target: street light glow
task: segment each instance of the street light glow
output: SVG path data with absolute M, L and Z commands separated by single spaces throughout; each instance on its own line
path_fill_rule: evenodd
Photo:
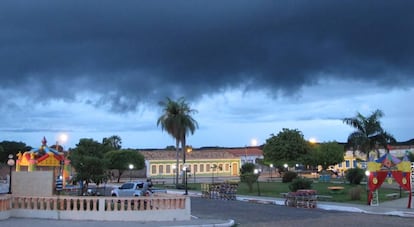
M 258 140 L 255 138 L 254 137 L 251 141 L 251 146 L 257 146 L 258 144 Z
M 68 137 L 69 138 L 67 133 L 60 133 L 58 136 L 58 140 L 59 144 L 64 144 L 68 141 Z
M 317 142 L 316 138 L 312 137 L 310 139 L 309 137 L 309 142 L 313 144 L 317 143 Z

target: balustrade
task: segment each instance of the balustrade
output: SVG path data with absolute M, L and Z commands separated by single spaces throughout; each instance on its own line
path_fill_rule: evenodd
M 134 214 L 130 212 L 140 212 L 144 211 L 159 212 L 167 215 L 165 217 L 173 220 L 177 214 L 180 219 L 189 219 L 191 216 L 190 206 L 188 201 L 189 197 L 178 195 L 158 195 L 160 196 L 142 197 L 130 197 L 126 198 L 120 197 L 89 197 L 63 196 L 47 197 L 25 196 L 8 196 L 0 197 L 0 212 L 10 212 L 10 217 L 13 217 L 14 212 L 21 217 L 26 217 L 25 215 L 36 217 L 37 212 L 41 218 L 43 214 L 49 218 L 62 218 L 72 216 L 78 219 L 93 219 L 98 216 L 107 218 L 121 219 L 124 214 L 127 219 L 135 220 L 139 216 L 146 217 L 152 215 L 140 214 Z M 75 217 L 73 212 L 77 212 Z

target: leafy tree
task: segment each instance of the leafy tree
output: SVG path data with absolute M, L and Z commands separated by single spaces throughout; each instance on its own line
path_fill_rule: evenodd
M 176 159 L 177 157 L 176 165 L 178 168 L 179 164 L 179 146 L 181 142 L 181 149 L 183 157 L 183 163 L 187 162 L 186 161 L 186 153 L 184 148 L 186 147 L 186 135 L 193 134 L 198 127 L 198 123 L 193 119 L 192 114 L 196 113 L 197 111 L 191 108 L 184 98 L 180 98 L 176 101 L 167 98 L 165 102 L 160 100 L 159 104 L 163 109 L 163 114 L 158 118 L 157 122 L 157 126 L 161 126 L 162 130 L 164 130 L 173 137 L 176 141 Z M 178 170 L 176 173 L 176 183 L 178 183 Z
M 358 112 L 356 116 L 351 118 L 344 118 L 343 121 L 346 124 L 356 129 L 348 137 L 348 145 L 350 145 L 354 151 L 359 150 L 361 153 L 366 154 L 366 160 L 369 160 L 369 152 L 375 150 L 379 157 L 379 150 L 376 150 L 377 147 L 384 147 L 388 152 L 387 145 L 390 143 L 396 143 L 395 139 L 392 135 L 388 133 L 382 128 L 379 118 L 385 116 L 381 110 L 377 110 L 367 117 L 364 116 Z
M 306 164 L 314 166 L 321 165 L 323 169 L 327 169 L 330 165 L 334 165 L 340 163 L 344 161 L 344 155 L 345 151 L 344 146 L 334 141 L 335 142 L 330 142 L 318 144 L 313 146 L 312 149 L 307 156 L 306 160 L 307 160 Z
M 309 146 L 307 142 L 303 137 L 302 133 L 294 128 L 294 130 L 285 128 L 276 135 L 272 134 L 270 138 L 266 140 L 263 150 L 264 155 L 266 162 L 274 163 L 278 166 L 281 166 L 285 163 L 292 165 L 303 160 L 304 156 L 306 155 L 309 150 Z
M 22 142 L 8 141 L 3 141 L 1 142 L 0 143 L 0 147 L 2 147 L 2 149 L 0 149 L 0 162 L 7 162 L 8 158 L 8 155 L 11 154 L 15 157 L 18 152 L 24 152 L 32 149 L 31 148 L 31 147 L 26 146 L 26 144 Z
M 246 163 L 244 164 L 243 164 L 240 170 L 240 181 L 245 183 L 248 185 L 249 191 L 249 192 L 253 192 L 253 184 L 258 181 L 259 175 L 254 173 L 255 165 L 252 163 Z
M 73 180 L 83 182 L 81 183 L 85 185 L 84 189 L 88 189 L 88 184 L 92 182 L 96 183 L 98 185 L 104 182 L 107 178 L 106 172 L 107 168 L 107 163 L 104 158 L 104 154 L 106 150 L 104 145 L 92 139 L 85 139 L 81 139 L 77 145 L 76 143 L 76 148 L 72 149 L 69 153 L 69 157 L 71 164 L 75 169 L 76 173 Z
M 125 171 L 129 170 L 129 165 L 131 164 L 135 167 L 133 168 L 139 170 L 144 168 L 145 167 L 145 163 L 144 156 L 140 153 L 137 151 L 129 149 L 124 149 L 120 150 L 113 150 L 106 153 L 105 154 L 105 158 L 108 162 L 108 168 L 110 169 L 114 169 L 118 170 L 118 177 L 117 182 L 119 183 L 122 175 Z
M 114 135 L 108 138 L 104 137 L 102 142 L 104 145 L 110 147 L 110 150 L 120 150 L 122 146 L 122 141 L 121 137 L 117 135 Z

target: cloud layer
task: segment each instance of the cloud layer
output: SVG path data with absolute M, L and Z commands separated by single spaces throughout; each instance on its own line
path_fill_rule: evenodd
M 242 95 L 263 92 L 268 97 L 281 100 L 285 97 L 304 99 L 310 98 L 304 92 L 320 85 L 333 84 L 323 90 L 312 91 L 311 96 L 319 100 L 324 100 L 336 97 L 347 97 L 385 90 L 411 89 L 414 84 L 413 74 L 414 68 L 414 13 L 414 2 L 408 1 L 302 1 L 252 1 L 246 0 L 214 1 L 116 1 L 102 0 L 80 1 L 10 1 L 1 2 L 0 13 L 0 97 L 3 101 L 0 105 L 2 112 L 26 111 L 40 104 L 46 106 L 52 103 L 84 104 L 116 113 L 137 113 L 167 97 L 183 97 L 192 102 L 226 92 L 240 90 Z M 66 115 L 61 110 L 54 113 L 41 113 L 40 119 L 50 114 Z M 344 84 L 355 83 L 355 87 L 340 88 Z

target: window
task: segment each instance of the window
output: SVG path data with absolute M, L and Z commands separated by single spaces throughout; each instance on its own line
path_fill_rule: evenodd
M 342 168 L 342 162 L 337 165 L 339 166 L 337 167 Z
M 120 188 L 121 189 L 132 189 L 134 185 L 134 183 L 127 183 L 123 184 Z
M 206 164 L 206 172 L 210 172 L 210 164 Z
M 166 165 L 166 173 L 169 174 L 171 173 L 171 165 L 167 164 L 169 165 Z
M 353 168 L 356 168 L 357 166 L 357 161 L 355 159 L 353 162 Z
M 159 174 L 163 174 L 164 172 L 164 166 L 163 165 L 159 165 Z
M 218 167 L 218 171 L 222 171 L 223 169 L 223 164 L 219 164 Z
M 151 168 L 151 172 L 152 174 L 156 174 L 156 165 L 152 165 Z
M 198 165 L 196 164 L 195 163 L 193 169 L 194 173 L 198 172 Z
M 200 164 L 200 172 L 204 172 L 204 164 Z
M 350 161 L 348 160 L 345 161 L 346 165 L 346 168 L 350 168 Z

